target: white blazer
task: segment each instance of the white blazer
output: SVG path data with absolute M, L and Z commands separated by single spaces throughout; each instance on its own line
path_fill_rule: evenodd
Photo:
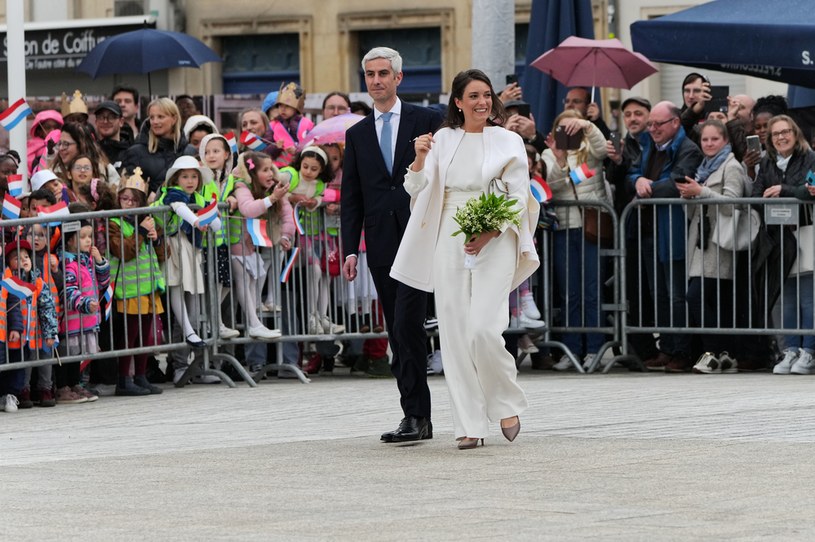
M 411 197 L 411 215 L 390 273 L 391 277 L 412 287 L 432 293 L 434 287 L 432 274 L 434 253 L 439 232 L 444 199 L 445 182 L 451 161 L 465 133 L 463 129 L 442 128 L 434 136 L 435 143 L 426 158 L 424 170 L 418 172 L 408 171 L 405 177 L 404 187 Z M 500 127 L 485 127 L 483 134 L 484 160 L 481 168 L 483 185 L 486 190 L 492 179 L 500 179 L 502 188 L 507 187 L 509 199 L 514 199 L 521 210 L 520 228 L 513 225 L 509 227 L 518 237 L 516 269 L 511 288 L 515 288 L 535 271 L 539 265 L 539 259 L 534 246 L 534 230 L 538 222 L 540 206 L 531 193 L 526 152 L 523 141 L 518 134 Z

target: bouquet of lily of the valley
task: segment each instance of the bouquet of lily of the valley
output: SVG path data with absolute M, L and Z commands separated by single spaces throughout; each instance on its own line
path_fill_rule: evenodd
M 520 211 L 513 208 L 517 200 L 510 200 L 503 196 L 491 193 L 482 194 L 477 198 L 470 198 L 463 207 L 458 207 L 453 218 L 458 225 L 460 229 L 451 235 L 465 234 L 465 244 L 470 241 L 473 237 L 485 232 L 494 231 L 499 231 L 508 223 L 520 226 Z M 464 267 L 471 270 L 475 265 L 475 255 L 465 254 Z

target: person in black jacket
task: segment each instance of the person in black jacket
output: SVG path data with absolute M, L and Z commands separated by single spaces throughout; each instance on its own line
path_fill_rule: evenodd
M 128 135 L 122 131 L 123 121 L 121 108 L 113 101 L 104 101 L 96 108 L 94 115 L 96 130 L 100 137 L 99 145 L 109 162 L 117 171 L 121 169 L 122 159 L 126 150 L 133 144 L 133 139 Z
M 148 180 L 151 195 L 157 192 L 164 181 L 167 172 L 173 163 L 179 156 L 186 155 L 194 156 L 196 152 L 194 147 L 189 145 L 181 130 L 181 118 L 177 107 L 173 101 L 168 98 L 159 98 L 148 104 L 148 114 L 149 120 L 142 125 L 140 133 L 134 145 L 127 149 L 122 160 L 122 169 L 128 173 L 132 173 L 137 166 L 141 168 L 143 177 Z

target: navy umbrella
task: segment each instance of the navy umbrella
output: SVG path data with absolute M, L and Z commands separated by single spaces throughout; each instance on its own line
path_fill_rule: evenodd
M 203 63 L 223 61 L 219 55 L 198 39 L 183 33 L 145 28 L 107 38 L 92 49 L 79 65 L 77 71 L 89 74 L 93 79 L 103 75 L 133 73 L 147 73 L 149 92 L 152 96 L 149 72 L 172 68 L 185 67 L 200 67 Z
M 533 0 L 530 20 L 529 33 L 526 55 L 526 65 L 530 65 L 544 53 L 556 47 L 569 36 L 576 36 L 594 39 L 593 18 L 591 0 Z M 545 133 L 550 130 L 555 117 L 563 110 L 563 102 L 567 89 L 550 76 L 538 70 L 525 70 L 522 79 L 524 101 L 529 102 L 539 131 Z
M 811 0 L 718 0 L 655 19 L 635 22 L 631 26 L 633 48 L 653 61 L 669 63 L 753 76 L 802 86 L 815 87 L 815 11 Z

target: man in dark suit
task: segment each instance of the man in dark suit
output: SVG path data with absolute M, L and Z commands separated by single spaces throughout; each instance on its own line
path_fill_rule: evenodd
M 341 232 L 345 258 L 343 274 L 347 281 L 354 281 L 357 273 L 357 256 L 362 230 L 364 225 L 368 264 L 383 310 L 393 356 L 391 371 L 397 380 L 404 417 L 396 430 L 382 434 L 381 439 L 386 442 L 402 442 L 433 438 L 430 418 L 430 396 L 426 374 L 426 334 L 423 324 L 426 312 L 427 294 L 392 279 L 389 273 L 410 215 L 410 199 L 403 186 L 406 169 L 415 158 L 413 141 L 417 136 L 435 131 L 442 118 L 434 111 L 402 102 L 395 93 L 402 79 L 402 58 L 396 50 L 378 46 L 367 53 L 362 62 L 368 92 L 374 101 L 374 111 L 347 131 L 341 197 Z

